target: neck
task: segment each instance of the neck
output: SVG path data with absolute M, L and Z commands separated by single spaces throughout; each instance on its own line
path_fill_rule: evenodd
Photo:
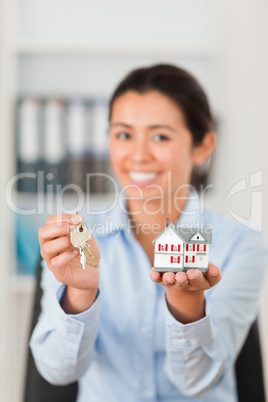
M 168 218 L 170 223 L 172 222 L 174 223 L 180 217 L 180 212 L 183 208 L 186 202 L 186 197 L 181 204 L 179 209 L 177 208 L 169 208 L 165 207 L 160 209 L 158 205 L 150 205 L 151 209 L 145 208 L 144 202 L 139 204 L 131 202 L 128 202 L 129 214 L 131 221 L 131 225 L 134 235 L 137 240 L 142 246 L 148 257 L 152 266 L 153 266 L 154 256 L 154 249 L 152 245 L 152 241 L 165 229 L 166 225 L 166 218 Z
M 167 205 L 167 202 L 162 205 L 158 203 L 153 201 L 149 203 L 143 200 L 138 202 L 134 200 L 128 200 L 128 204 L 129 216 L 131 220 L 132 227 L 136 238 L 141 239 L 147 236 L 154 238 L 163 231 L 166 225 L 166 218 L 169 218 L 169 223 L 174 222 L 179 218 L 181 212 L 186 204 L 187 198 L 181 200 L 176 207 L 173 205 Z

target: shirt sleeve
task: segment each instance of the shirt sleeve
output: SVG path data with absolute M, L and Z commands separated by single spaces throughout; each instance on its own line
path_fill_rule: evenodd
M 225 257 L 223 261 L 214 262 L 222 269 L 222 278 L 219 284 L 206 292 L 206 315 L 201 320 L 185 325 L 175 320 L 169 311 L 165 301 L 166 345 L 166 357 L 164 369 L 171 382 L 184 394 L 188 396 L 200 396 L 217 382 L 224 381 L 225 377 L 232 368 L 236 358 L 243 345 L 251 325 L 257 314 L 259 293 L 265 276 L 268 259 L 268 250 L 266 241 L 262 235 L 252 231 L 246 231 L 237 238 L 233 238 L 227 254 L 223 253 Z
M 95 301 L 89 309 L 79 314 L 74 315 L 66 314 L 62 309 L 60 305 L 60 301 L 66 286 L 57 281 L 47 267 L 45 261 L 42 262 L 43 270 L 41 284 L 43 290 L 43 294 L 41 302 L 42 311 L 37 324 L 32 334 L 30 341 L 30 345 L 37 369 L 44 378 L 53 385 L 63 385 L 74 382 L 84 374 L 90 364 L 98 331 L 99 314 L 100 306 L 100 294 L 98 293 Z

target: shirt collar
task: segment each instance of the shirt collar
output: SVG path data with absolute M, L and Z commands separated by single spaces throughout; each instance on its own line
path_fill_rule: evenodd
M 84 214 L 85 224 L 90 227 L 94 235 L 98 237 L 106 236 L 110 234 L 114 234 L 120 232 L 131 233 L 131 222 L 129 218 L 128 213 L 126 197 L 124 196 L 116 200 L 110 205 L 88 212 Z M 186 203 L 176 223 L 176 226 L 193 227 L 202 227 L 203 221 L 201 206 L 198 194 L 193 188 L 189 193 Z

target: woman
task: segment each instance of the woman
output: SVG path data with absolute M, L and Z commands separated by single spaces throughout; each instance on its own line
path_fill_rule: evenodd
M 264 277 L 267 260 L 267 248 L 263 237 L 252 230 L 246 229 L 216 213 L 203 210 L 196 195 L 189 186 L 194 167 L 201 164 L 211 155 L 215 143 L 211 113 L 204 91 L 193 77 L 182 69 L 167 64 L 134 70 L 119 84 L 110 101 L 110 155 L 112 168 L 124 191 L 125 198 L 111 211 L 98 215 L 83 215 L 94 231 L 95 224 L 102 228 L 88 243 L 100 270 L 95 270 L 88 262 L 85 271 L 81 268 L 77 250 L 71 246 L 69 234 L 72 227 L 79 223 L 79 217 L 69 215 L 51 216 L 39 232 L 41 254 L 44 260 L 42 314 L 31 338 L 31 346 L 37 367 L 42 375 L 52 384 L 66 384 L 79 379 L 79 402 L 94 401 L 124 402 L 135 401 L 236 401 L 235 379 L 233 365 L 256 313 L 259 290 Z M 158 273 L 153 268 L 153 239 L 165 228 L 165 218 L 179 225 L 210 225 L 213 229 L 213 242 L 211 246 L 208 272 L 204 274 L 197 270 L 177 273 Z

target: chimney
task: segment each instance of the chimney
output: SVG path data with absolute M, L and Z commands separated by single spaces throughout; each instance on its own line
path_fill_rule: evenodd
M 167 218 L 165 219 L 166 223 L 166 227 L 168 227 L 169 223 L 169 218 Z

